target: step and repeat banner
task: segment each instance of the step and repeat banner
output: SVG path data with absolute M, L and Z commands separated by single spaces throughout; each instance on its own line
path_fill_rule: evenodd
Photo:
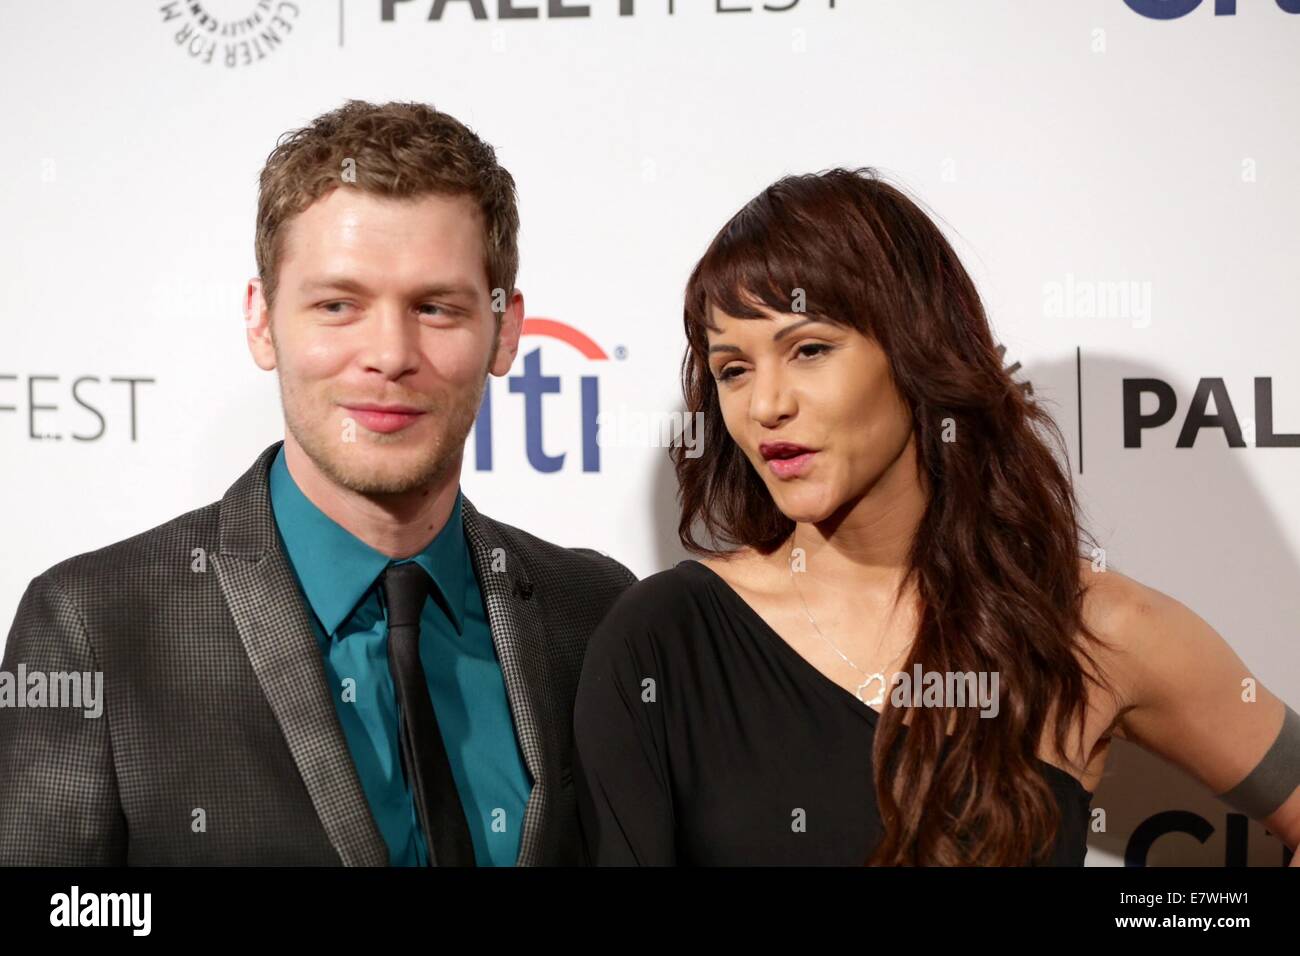
M 256 176 L 279 135 L 348 100 L 423 100 L 459 118 L 491 144 L 519 184 L 521 288 L 531 322 L 510 379 L 495 379 L 466 453 L 461 485 L 479 510 L 561 544 L 597 547 L 644 576 L 680 561 L 674 479 L 658 423 L 679 408 L 683 284 L 714 232 L 749 198 L 783 174 L 872 165 L 931 209 L 975 279 L 1008 362 L 1056 412 L 1086 514 L 1110 565 L 1183 601 L 1213 625 L 1273 692 L 1300 707 L 1300 128 L 1300 0 L 413 0 L 230 0 L 5 2 L 0 5 L 0 290 L 0 444 L 4 545 L 0 571 L 3 634 L 30 579 L 63 558 L 119 540 L 216 499 L 282 431 L 277 384 L 246 353 L 241 296 L 253 269 Z M 1117 741 L 1093 806 L 1106 811 L 1089 849 L 1089 865 L 1280 865 L 1284 846 L 1173 767 Z

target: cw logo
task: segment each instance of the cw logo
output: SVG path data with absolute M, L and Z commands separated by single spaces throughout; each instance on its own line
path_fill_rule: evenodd
M 1182 810 L 1167 810 L 1149 817 L 1134 829 L 1125 848 L 1124 863 L 1125 867 L 1145 867 L 1152 845 L 1165 834 L 1176 833 L 1190 835 L 1203 845 L 1217 830 L 1212 823 L 1198 814 Z M 1249 818 L 1243 814 L 1228 812 L 1225 819 L 1224 867 L 1243 867 L 1248 865 L 1249 831 Z M 1290 865 L 1293 853 L 1283 844 L 1280 865 L 1285 868 Z
M 564 464 L 566 453 L 548 454 L 544 437 L 544 397 L 563 393 L 563 376 L 544 374 L 542 366 L 542 346 L 523 354 L 523 372 L 507 376 L 509 393 L 523 396 L 524 445 L 528 463 L 534 470 L 544 473 L 559 472 Z M 581 437 L 582 472 L 600 472 L 600 449 L 597 436 L 597 424 L 599 413 L 599 378 L 594 375 L 579 375 L 577 385 L 580 396 L 579 429 Z M 549 318 L 525 318 L 522 329 L 522 337 L 536 336 L 565 344 L 589 362 L 609 361 L 609 355 L 587 335 L 571 325 Z M 493 471 L 493 390 L 490 378 L 475 423 L 475 468 L 479 471 Z
M 1161 20 L 1168 20 L 1180 18 L 1190 13 L 1202 4 L 1203 0 L 1124 0 L 1125 4 L 1134 11 L 1145 17 Z M 1235 15 L 1237 11 L 1237 0 L 1214 0 L 1214 12 L 1215 16 Z M 1285 12 L 1291 14 L 1300 13 L 1300 0 L 1275 0 L 1277 6 Z

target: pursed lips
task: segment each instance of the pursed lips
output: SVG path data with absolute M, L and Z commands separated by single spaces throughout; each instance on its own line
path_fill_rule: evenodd
M 817 451 L 806 446 L 786 441 L 766 442 L 759 445 L 759 452 L 767 463 L 770 471 L 779 478 L 785 479 L 798 477 L 805 473 L 810 466 Z

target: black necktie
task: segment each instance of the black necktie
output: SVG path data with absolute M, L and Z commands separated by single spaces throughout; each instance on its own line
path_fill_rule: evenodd
M 388 615 L 388 660 L 397 698 L 402 758 L 432 866 L 475 866 L 472 841 L 437 721 L 419 654 L 420 615 L 425 600 L 431 593 L 432 580 L 420 566 L 411 562 L 389 566 L 383 574 L 381 584 Z

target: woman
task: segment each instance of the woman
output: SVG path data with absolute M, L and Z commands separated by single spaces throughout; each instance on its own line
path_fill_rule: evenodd
M 1176 601 L 1105 567 L 1101 549 L 1083 550 L 1072 483 L 1051 449 L 1062 441 L 1051 418 L 1005 371 L 973 284 L 941 233 L 913 202 L 867 169 L 783 178 L 753 199 L 720 231 L 689 278 L 683 380 L 687 410 L 704 414 L 704 454 L 673 448 L 681 506 L 679 537 L 703 561 L 686 560 L 627 589 L 590 640 L 575 712 L 576 789 L 585 840 L 596 864 L 1082 864 L 1091 803 L 1112 736 L 1130 740 L 1182 767 L 1294 846 L 1300 837 L 1300 719 L 1264 687 L 1246 694 L 1247 668 L 1209 625 Z

